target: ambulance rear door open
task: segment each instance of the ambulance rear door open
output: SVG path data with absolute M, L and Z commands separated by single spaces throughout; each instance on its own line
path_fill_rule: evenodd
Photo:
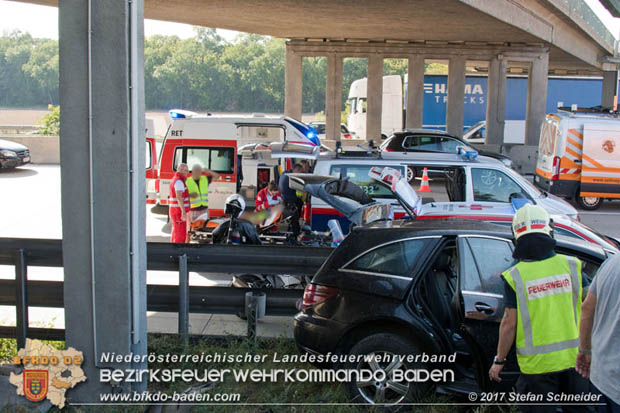
M 581 189 L 580 196 L 585 197 L 614 198 L 620 198 L 620 121 L 606 121 L 608 122 L 585 123 L 583 130 L 583 153 L 581 177 Z
M 274 166 L 278 166 L 278 161 L 273 159 L 269 156 L 251 156 L 245 153 L 245 156 L 239 156 L 242 163 L 243 177 L 241 184 L 241 188 L 253 188 L 253 191 L 244 192 L 244 196 L 248 199 L 252 199 L 260 189 L 266 186 L 270 181 L 275 179 L 274 172 Z M 269 124 L 253 123 L 250 121 L 247 123 L 237 123 L 237 135 L 238 149 L 253 144 L 264 144 L 267 148 L 271 142 L 283 142 L 286 138 L 286 133 L 285 126 L 281 124 Z

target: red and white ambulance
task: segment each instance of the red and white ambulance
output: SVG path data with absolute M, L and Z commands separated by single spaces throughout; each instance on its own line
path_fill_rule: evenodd
M 250 188 L 249 194 L 254 194 L 276 177 L 281 157 L 289 157 L 292 151 L 300 157 L 315 158 L 318 154 L 320 142 L 314 129 L 289 117 L 279 116 L 266 116 L 262 114 L 244 115 L 218 115 L 202 114 L 181 110 L 170 110 L 172 122 L 166 134 L 156 166 L 150 172 L 147 167 L 147 178 L 152 177 L 154 184 L 151 193 L 155 203 L 168 206 L 168 186 L 179 164 L 186 163 L 190 167 L 197 164 L 219 173 L 220 177 L 209 185 L 209 208 L 211 217 L 223 216 L 226 197 Z M 269 151 L 269 157 L 255 156 L 259 151 L 251 151 L 252 155 L 245 154 L 237 149 L 253 144 L 263 144 Z M 153 203 L 147 193 L 147 203 Z M 148 145 L 155 149 L 155 143 Z

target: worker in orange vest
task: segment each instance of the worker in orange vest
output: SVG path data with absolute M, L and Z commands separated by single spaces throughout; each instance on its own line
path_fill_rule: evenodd
M 170 184 L 168 201 L 169 207 L 169 213 L 172 224 L 171 243 L 185 243 L 187 232 L 187 221 L 190 208 L 189 201 L 189 196 L 187 187 L 185 183 L 189 170 L 187 164 L 181 163 L 177 168 L 177 170 Z

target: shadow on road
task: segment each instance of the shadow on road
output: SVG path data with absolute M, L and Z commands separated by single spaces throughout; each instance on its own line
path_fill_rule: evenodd
M 40 172 L 33 169 L 21 167 L 16 168 L 6 169 L 0 169 L 0 178 L 24 178 L 36 175 Z

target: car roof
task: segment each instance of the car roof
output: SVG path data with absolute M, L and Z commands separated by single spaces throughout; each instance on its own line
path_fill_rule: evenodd
M 420 135 L 432 135 L 450 137 L 454 138 L 456 137 L 450 134 L 445 131 L 435 129 L 413 128 L 407 128 L 400 131 L 396 131 L 392 134 L 397 135 L 415 134 Z
M 480 155 L 474 160 L 467 160 L 459 158 L 457 154 L 436 152 L 413 152 L 403 153 L 402 156 L 395 152 L 389 154 L 389 158 L 382 158 L 381 153 L 375 153 L 365 154 L 365 151 L 361 149 L 353 149 L 349 157 L 345 151 L 344 155 L 333 152 L 325 152 L 320 154 L 319 161 L 337 160 L 344 161 L 348 163 L 360 163 L 360 164 L 381 162 L 381 165 L 389 165 L 395 162 L 402 162 L 404 161 L 412 163 L 421 162 L 431 162 L 444 165 L 466 166 L 467 165 L 500 165 L 504 166 L 500 160 L 486 156 Z

